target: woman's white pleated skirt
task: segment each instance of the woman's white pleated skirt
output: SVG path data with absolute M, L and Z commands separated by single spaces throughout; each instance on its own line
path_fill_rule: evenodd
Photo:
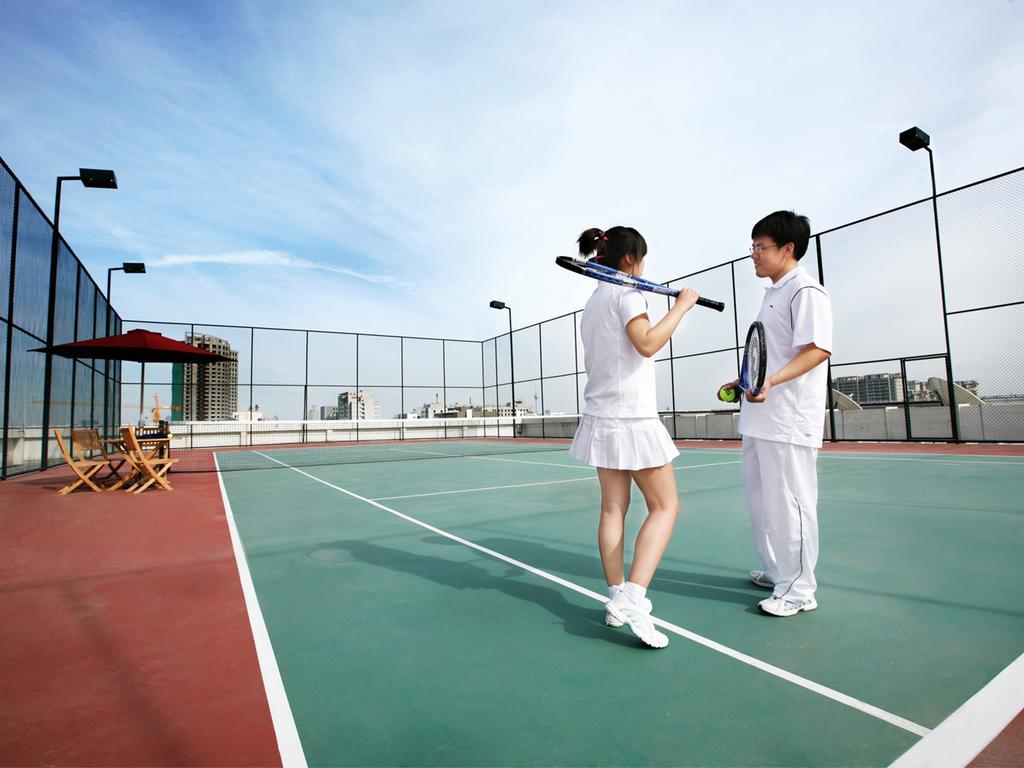
M 659 418 L 616 418 L 600 417 L 584 414 L 577 429 L 569 450 L 571 456 L 594 467 L 624 470 L 636 470 L 663 466 L 680 454 Z

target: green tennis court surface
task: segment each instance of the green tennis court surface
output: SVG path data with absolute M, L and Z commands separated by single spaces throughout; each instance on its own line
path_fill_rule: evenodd
M 738 450 L 684 451 L 676 461 L 683 513 L 651 589 L 655 615 L 669 626 L 670 646 L 662 651 L 645 650 L 626 629 L 607 629 L 598 596 L 606 593 L 595 544 L 599 491 L 592 469 L 575 463 L 564 451 L 225 473 L 222 478 L 288 702 L 269 692 L 280 734 L 293 726 L 302 746 L 284 755 L 314 765 L 881 765 L 892 762 L 1024 652 L 1024 616 L 1017 583 L 1024 539 L 1024 460 L 998 457 L 822 453 L 819 458 L 821 547 L 817 612 L 782 620 L 761 615 L 755 604 L 767 594 L 746 581 L 754 560 L 740 482 Z M 646 513 L 637 493 L 628 520 L 630 541 Z

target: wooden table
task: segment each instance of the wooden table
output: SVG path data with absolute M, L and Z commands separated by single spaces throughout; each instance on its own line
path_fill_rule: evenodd
M 149 453 L 148 458 L 170 458 L 171 448 L 171 437 L 151 437 L 137 436 L 137 440 L 141 448 L 152 448 L 153 450 Z M 121 438 L 110 438 L 103 441 L 116 450 L 124 451 L 125 446 Z

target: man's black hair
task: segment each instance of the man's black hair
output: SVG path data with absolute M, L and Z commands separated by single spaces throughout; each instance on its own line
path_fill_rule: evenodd
M 805 216 L 796 214 L 792 211 L 776 211 L 766 216 L 756 223 L 752 229 L 751 238 L 770 237 L 780 248 L 788 243 L 794 243 L 794 255 L 797 260 L 801 259 L 806 252 L 810 236 L 810 226 L 809 219 Z

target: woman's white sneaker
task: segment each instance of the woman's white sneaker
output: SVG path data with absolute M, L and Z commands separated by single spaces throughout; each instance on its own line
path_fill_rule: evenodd
M 762 611 L 775 616 L 786 617 L 794 615 L 802 611 L 814 611 L 818 606 L 816 601 L 813 597 L 805 600 L 790 600 L 779 598 L 773 597 L 763 600 L 759 604 Z
M 606 626 L 613 627 L 617 628 L 623 626 L 624 622 L 620 620 L 613 615 L 611 611 L 606 608 L 605 618 L 605 622 Z
M 637 638 L 650 647 L 655 648 L 665 648 L 668 644 L 668 637 L 655 628 L 650 616 L 652 605 L 648 598 L 643 598 L 638 602 L 633 601 L 624 591 L 620 590 L 615 595 L 606 605 L 608 615 L 622 624 L 628 624 L 630 629 Z
M 774 588 L 775 584 L 767 575 L 764 571 L 752 570 L 750 573 L 750 581 L 757 586 L 770 589 Z
M 623 626 L 625 622 L 615 617 L 610 610 L 606 606 L 605 623 L 607 626 L 617 628 Z M 641 607 L 649 614 L 651 613 L 653 607 L 651 601 L 645 597 L 640 600 Z M 619 592 L 618 588 L 615 589 Z

